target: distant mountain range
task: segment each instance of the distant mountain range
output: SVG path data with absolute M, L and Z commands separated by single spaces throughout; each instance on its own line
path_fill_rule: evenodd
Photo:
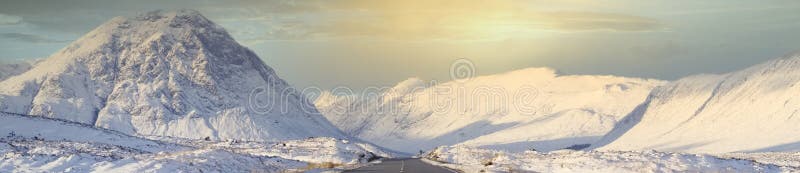
M 672 82 L 611 76 L 571 75 L 559 75 L 548 68 L 534 68 L 487 76 L 478 77 L 468 81 L 456 81 L 430 86 L 420 79 L 411 79 L 404 81 L 377 97 L 361 97 L 325 94 L 315 103 L 323 114 L 346 133 L 392 149 L 407 152 L 430 149 L 440 145 L 461 145 L 510 151 L 536 150 L 547 151 L 562 149 L 649 150 L 706 153 L 788 151 L 800 151 L 800 138 L 796 134 L 800 133 L 800 85 L 800 54 L 796 53 L 739 71 L 725 74 L 713 75 L 706 74 L 686 77 Z M 526 100 L 509 100 L 505 102 L 486 100 L 486 96 L 473 92 L 485 88 L 499 87 L 512 94 L 525 86 L 534 88 L 538 93 L 537 97 Z M 468 103 L 466 107 L 455 106 L 436 111 L 436 104 L 431 103 L 431 97 L 436 95 L 436 87 L 445 89 L 466 88 L 466 93 L 451 93 L 437 96 Z M 533 114 L 525 114 L 513 109 L 495 109 L 512 107 L 522 101 L 528 102 L 537 112 Z M 488 107 L 493 109 L 476 112 L 470 110 Z M 469 100 L 476 98 L 484 100 L 474 104 Z
M 560 75 L 550 68 L 531 68 L 506 73 L 444 83 L 427 87 L 427 82 L 414 78 L 402 82 L 377 97 L 355 97 L 330 94 L 325 94 L 317 100 L 317 106 L 325 116 L 346 133 L 388 148 L 411 153 L 421 150 L 429 150 L 437 146 L 461 144 L 515 151 L 533 150 L 546 151 L 556 150 L 578 145 L 587 146 L 595 142 L 614 127 L 615 123 L 644 101 L 651 89 L 666 82 L 658 80 L 595 75 Z M 445 103 L 437 103 L 437 99 Z

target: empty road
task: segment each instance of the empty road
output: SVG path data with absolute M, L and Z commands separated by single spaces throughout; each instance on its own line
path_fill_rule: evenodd
M 391 160 L 385 160 L 381 163 L 363 167 L 357 169 L 345 171 L 343 172 L 352 173 L 396 173 L 400 172 L 409 173 L 455 173 L 455 171 L 445 168 L 437 166 L 432 165 L 424 162 L 419 159 L 395 159 Z

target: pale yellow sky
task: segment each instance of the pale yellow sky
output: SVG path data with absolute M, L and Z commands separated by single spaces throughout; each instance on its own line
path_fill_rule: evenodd
M 551 67 L 568 74 L 605 74 L 666 79 L 673 79 L 691 74 L 724 72 L 738 69 L 800 49 L 800 2 L 792 0 L 761 1 L 751 0 L 733 2 L 722 0 L 695 1 L 691 0 L 563 0 L 559 1 L 537 0 L 419 0 L 397 1 L 347 0 L 314 0 L 310 1 L 276 0 L 203 1 L 185 0 L 104 1 L 100 0 L 48 1 L 1 0 L 0 17 L 0 60 L 27 59 L 47 56 L 108 19 L 122 15 L 129 16 L 156 9 L 194 8 L 227 29 L 237 40 L 255 51 L 284 78 L 299 87 L 316 86 L 327 88 L 344 85 L 359 88 L 370 86 L 387 86 L 411 77 L 448 80 L 450 62 L 460 58 L 468 58 L 476 64 L 478 75 L 494 74 L 529 67 Z

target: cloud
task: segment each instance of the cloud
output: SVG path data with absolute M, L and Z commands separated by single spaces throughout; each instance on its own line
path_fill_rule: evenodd
M 2 14 L 0 14 L 0 25 L 14 25 L 21 24 L 22 22 L 22 17 L 10 15 Z
M 491 14 L 483 15 L 461 14 L 442 15 L 435 13 L 426 14 L 414 13 L 398 13 L 389 15 L 369 14 L 363 16 L 347 18 L 339 18 L 317 23 L 294 24 L 290 26 L 277 25 L 269 32 L 281 39 L 283 35 L 290 39 L 323 37 L 368 38 L 411 39 L 484 39 L 516 37 L 523 37 L 540 32 L 556 31 L 563 32 L 604 31 L 626 32 L 657 31 L 666 27 L 657 20 L 649 18 L 622 14 L 590 12 L 527 12 L 523 14 Z
M 592 12 L 590 6 L 597 6 L 595 2 L 580 0 L 572 0 L 568 2 L 501 0 L 488 1 L 482 0 L 419 0 L 397 1 L 349 0 L 313 0 L 303 1 L 281 0 L 244 0 L 220 2 L 216 1 L 203 1 L 197 2 L 185 0 L 162 2 L 154 0 L 127 2 L 111 2 L 95 0 L 55 1 L 44 3 L 25 3 L 21 0 L 13 0 L 20 2 L 12 6 L 0 6 L 0 11 L 24 17 L 24 22 L 36 26 L 40 29 L 64 32 L 72 34 L 82 34 L 106 20 L 116 15 L 133 15 L 137 12 L 155 9 L 196 8 L 216 21 L 227 25 L 230 30 L 243 40 L 253 40 L 257 42 L 269 40 L 294 40 L 340 38 L 348 39 L 355 38 L 411 40 L 496 39 L 525 37 L 539 33 L 557 31 L 569 32 L 590 31 L 613 31 L 622 32 L 659 30 L 666 27 L 656 19 L 629 14 L 598 12 Z M 582 8 L 562 8 L 544 9 L 544 7 L 565 3 L 571 6 L 579 3 Z M 11 18 L 12 23 L 21 17 Z M 109 8 L 87 8 L 92 6 Z
M 586 12 L 544 12 L 530 18 L 533 20 L 541 20 L 541 24 L 551 29 L 570 31 L 604 30 L 619 31 L 650 31 L 663 29 L 664 25 L 657 20 L 650 18 L 631 15 L 612 13 Z
M 8 39 L 26 42 L 31 43 L 62 43 L 67 41 L 61 40 L 57 40 L 45 37 L 38 35 L 29 34 L 21 33 L 2 33 L 1 35 L 0 33 L 0 38 Z
M 525 8 L 531 5 L 520 1 L 464 1 L 442 0 L 414 1 L 372 1 L 351 0 L 347 1 L 305 1 L 300 10 L 291 10 L 292 15 L 297 15 L 299 11 L 304 11 L 303 15 L 311 17 L 305 19 L 299 24 L 270 23 L 270 27 L 263 38 L 281 39 L 348 38 L 362 38 L 408 40 L 429 40 L 433 39 L 454 40 L 489 39 L 520 38 L 552 31 L 563 32 L 604 31 L 627 32 L 654 31 L 664 29 L 665 25 L 656 19 L 629 14 L 585 11 L 547 11 Z M 281 13 L 272 14 L 280 18 Z

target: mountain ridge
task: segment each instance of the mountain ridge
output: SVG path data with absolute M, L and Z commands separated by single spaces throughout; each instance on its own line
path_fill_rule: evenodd
M 404 81 L 375 97 L 362 97 L 345 95 L 325 94 L 317 100 L 317 106 L 326 117 L 346 133 L 388 148 L 408 153 L 414 153 L 420 150 L 427 150 L 440 145 L 467 145 L 515 151 L 533 149 L 541 151 L 550 151 L 569 147 L 573 145 L 592 143 L 612 128 L 614 123 L 642 101 L 651 88 L 665 82 L 659 80 L 619 77 L 608 75 L 561 75 L 551 68 L 528 68 L 494 75 L 478 76 L 465 80 L 452 81 L 429 86 L 414 77 Z M 433 105 L 433 98 L 450 99 L 455 105 L 443 105 L 447 108 L 441 110 Z M 530 88 L 532 98 L 526 101 L 521 110 L 517 103 L 525 90 Z M 505 97 L 495 98 L 492 91 L 501 91 Z M 453 91 L 446 93 L 437 93 L 446 90 Z
M 800 93 L 798 86 L 800 82 L 800 54 L 794 53 L 782 57 L 764 62 L 741 70 L 722 74 L 703 74 L 686 77 L 654 89 L 651 94 L 642 111 L 631 114 L 631 118 L 640 120 L 622 124 L 603 139 L 605 146 L 595 146 L 602 150 L 630 150 L 653 149 L 669 151 L 698 152 L 705 153 L 771 151 L 799 151 L 800 145 L 795 144 L 800 139 L 791 134 L 800 130 L 790 125 L 799 122 L 795 117 L 800 107 L 800 101 L 791 97 Z

